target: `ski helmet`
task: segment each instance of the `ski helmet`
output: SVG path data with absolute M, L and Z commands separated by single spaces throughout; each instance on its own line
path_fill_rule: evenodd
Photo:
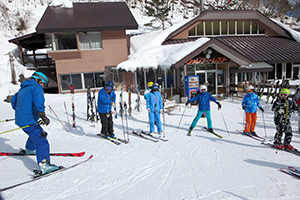
M 286 88 L 282 88 L 284 89 L 281 89 L 280 93 L 280 97 L 288 97 L 286 96 L 290 95 L 290 90 Z
M 149 89 L 150 88 L 153 86 L 153 82 L 151 80 L 150 83 L 149 81 L 147 85 Z
M 106 89 L 110 90 L 114 87 L 114 83 L 111 81 L 107 81 L 106 86 L 105 84 Z
M 199 87 L 200 92 L 206 92 L 207 90 L 207 86 L 205 85 L 200 85 L 200 89 Z
M 158 91 L 159 89 L 159 84 L 157 83 L 153 83 L 152 88 L 153 91 Z
M 44 83 L 46 88 L 48 85 L 48 81 L 49 83 L 47 76 L 45 75 L 41 72 L 34 72 L 31 77 L 32 78 L 36 80 L 37 82 L 40 81 Z
M 251 85 L 250 84 L 247 88 L 247 90 L 251 90 L 250 89 L 254 90 L 254 87 Z

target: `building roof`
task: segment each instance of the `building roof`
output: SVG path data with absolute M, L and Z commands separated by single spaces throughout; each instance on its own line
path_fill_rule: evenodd
M 91 31 L 114 30 L 124 30 L 137 29 L 138 25 L 127 5 L 125 2 L 94 2 L 90 3 L 73 3 L 73 7 L 69 8 L 57 6 L 48 6 L 44 14 L 36 27 L 36 31 L 39 33 L 72 32 L 82 31 L 85 32 Z
M 197 23 L 204 21 L 237 21 L 252 20 L 266 28 L 267 28 L 273 31 L 273 35 L 275 32 L 277 36 L 282 36 L 292 38 L 290 34 L 284 29 L 264 15 L 258 11 L 256 10 L 208 10 L 203 12 L 188 22 L 171 33 L 166 39 L 167 40 L 174 38 L 177 35 L 188 28 L 189 28 Z
M 300 43 L 296 42 L 295 40 L 283 37 L 252 36 L 229 36 L 227 37 L 217 37 L 213 38 L 208 42 L 201 46 L 195 50 L 190 54 L 183 58 L 174 65 L 177 67 L 179 67 L 189 60 L 196 56 L 201 52 L 210 47 L 210 48 L 214 49 L 225 56 L 229 58 L 233 61 L 240 65 L 246 65 L 252 63 L 256 63 L 265 62 L 270 64 L 284 62 L 300 62 Z M 163 43 L 163 45 L 167 45 L 183 43 L 188 42 L 195 41 L 195 37 L 191 39 L 185 39 L 169 40 Z

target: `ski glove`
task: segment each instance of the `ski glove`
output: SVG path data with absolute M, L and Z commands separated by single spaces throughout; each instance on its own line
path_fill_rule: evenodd
M 148 110 L 148 113 L 150 113 L 150 108 L 146 109 Z
M 43 120 L 44 124 L 49 125 L 50 122 L 49 117 L 48 119 L 45 115 L 45 112 L 40 112 L 38 113 L 40 118 Z
M 185 103 L 185 104 L 187 107 L 190 102 L 188 101 Z
M 246 107 L 246 106 L 245 104 L 242 108 L 244 111 Z
M 163 109 L 162 110 L 161 108 L 160 113 L 163 114 Z
M 218 103 L 218 109 L 222 109 L 220 108 L 222 107 L 220 103 L 218 101 L 217 105 Z
M 259 109 L 263 112 L 264 112 L 264 110 L 261 106 Z
M 279 109 L 277 112 L 281 115 L 284 114 L 284 110 L 283 109 Z

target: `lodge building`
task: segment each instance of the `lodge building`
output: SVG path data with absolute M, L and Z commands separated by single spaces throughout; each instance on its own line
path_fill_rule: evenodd
M 100 89 L 107 80 L 115 81 L 117 89 L 130 87 L 133 92 L 137 91 L 138 86 L 142 93 L 149 81 L 163 83 L 167 96 L 173 95 L 179 97 L 186 96 L 185 78 L 189 76 L 198 76 L 199 84 L 208 84 L 208 91 L 213 94 L 229 94 L 233 91 L 237 90 L 236 86 L 247 83 L 252 84 L 262 81 L 286 78 L 291 79 L 298 79 L 300 71 L 300 32 L 284 27 L 255 10 L 239 10 L 205 11 L 181 26 L 171 30 L 159 45 L 163 48 L 172 45 L 194 45 L 187 55 L 174 55 L 175 59 L 169 66 L 159 63 L 151 68 L 141 65 L 130 71 L 122 67 L 126 62 L 130 62 L 130 56 L 131 40 L 143 35 L 126 35 L 126 30 L 132 30 L 137 29 L 138 25 L 127 6 L 125 2 L 99 2 L 97 3 L 73 3 L 73 8 L 48 7 L 36 28 L 38 32 L 10 40 L 21 48 L 26 48 L 34 51 L 38 49 L 47 48 L 47 53 L 55 62 L 55 66 L 34 66 L 38 70 L 52 70 L 52 80 L 59 93 L 68 92 L 69 84 L 74 83 L 76 92 L 84 91 L 88 87 Z M 205 40 L 201 45 L 194 47 L 199 40 Z M 118 8 L 118 13 L 110 11 Z M 145 56 L 149 54 L 146 50 Z M 41 36 L 38 40 L 36 36 Z

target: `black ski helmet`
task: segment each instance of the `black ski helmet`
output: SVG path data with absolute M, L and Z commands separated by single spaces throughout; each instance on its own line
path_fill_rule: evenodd
M 159 84 L 158 83 L 154 83 L 152 86 L 152 90 L 154 91 L 158 91 L 159 89 Z

